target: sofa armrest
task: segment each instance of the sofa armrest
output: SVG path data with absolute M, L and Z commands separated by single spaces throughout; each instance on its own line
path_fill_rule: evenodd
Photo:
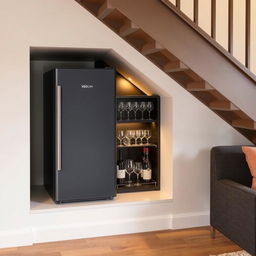
M 241 146 L 218 146 L 211 149 L 211 182 L 215 182 L 217 180 L 224 179 L 228 179 L 250 187 L 252 182 L 252 177 L 246 161 L 245 156 L 242 150 Z
M 231 180 L 226 179 L 222 179 L 218 181 L 227 187 L 227 189 L 228 189 L 233 192 L 236 192 L 249 198 L 254 198 L 256 201 L 256 190 L 254 190 L 249 187 L 236 182 Z M 245 195 L 243 194 L 246 193 Z
M 211 188 L 211 202 L 210 219 L 211 225 L 228 237 L 243 248 L 252 254 L 255 254 L 256 225 L 256 191 L 246 186 L 240 184 L 231 180 L 225 179 L 220 179 L 214 183 L 214 184 Z

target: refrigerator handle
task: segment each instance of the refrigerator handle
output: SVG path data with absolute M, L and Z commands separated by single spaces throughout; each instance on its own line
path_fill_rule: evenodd
M 62 165 L 61 167 L 62 161 L 62 154 L 61 150 L 62 134 L 61 136 L 62 128 L 61 126 L 62 122 L 62 118 L 61 113 L 62 108 L 61 95 L 62 95 L 61 90 L 61 86 L 57 84 L 56 89 L 56 128 L 56 137 L 55 141 L 56 145 L 56 170 L 59 171 L 62 169 Z

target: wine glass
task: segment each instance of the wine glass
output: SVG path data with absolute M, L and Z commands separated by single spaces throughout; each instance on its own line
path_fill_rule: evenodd
M 120 145 L 124 144 L 122 142 L 125 136 L 125 134 L 123 130 L 118 130 L 117 134 L 117 138 L 120 142 Z
M 125 186 L 130 187 L 132 186 L 131 175 L 133 173 L 134 169 L 134 161 L 130 159 L 127 159 L 125 163 L 126 168 L 126 172 L 127 172 L 129 178 L 128 180 L 128 184 Z
M 137 118 L 137 111 L 139 110 L 139 106 L 138 102 L 133 102 L 132 107 L 133 110 L 135 115 L 135 121 Z
M 149 140 L 152 136 L 151 135 L 151 131 L 149 130 L 144 130 L 144 135 L 147 141 L 147 144 L 149 144 Z
M 143 144 L 144 132 L 143 130 L 139 130 L 140 132 L 140 142 L 141 140 L 140 144 Z
M 142 163 L 140 162 L 135 162 L 134 165 L 134 171 L 137 176 L 137 183 L 136 181 L 135 186 L 139 186 L 143 185 L 139 182 L 139 175 L 141 174 L 142 168 Z
M 135 140 L 135 144 L 138 145 L 138 140 L 140 137 L 140 130 L 135 130 L 135 135 L 134 136 Z
M 123 120 L 122 115 L 123 111 L 125 110 L 125 106 L 124 102 L 120 102 L 118 105 L 118 110 L 120 114 L 120 120 Z
M 149 114 L 148 119 L 151 119 L 151 111 L 152 111 L 154 107 L 153 106 L 153 102 L 147 102 L 146 107 L 147 110 Z
M 141 120 L 143 120 L 145 109 L 146 111 L 146 102 L 141 102 L 139 106 L 139 108 L 142 114 Z
M 130 111 L 132 111 L 132 103 L 131 102 L 127 102 L 125 105 L 125 109 L 127 112 L 128 117 L 127 120 L 130 120 Z
M 136 139 L 135 130 L 131 130 L 130 133 L 131 139 L 131 143 L 132 145 L 132 140 L 134 140 L 134 144 L 136 144 Z
M 128 142 L 127 145 L 128 146 L 132 145 L 131 144 L 131 141 L 133 137 L 133 131 L 131 130 L 127 130 L 126 132 L 126 136 L 124 137 L 126 137 Z

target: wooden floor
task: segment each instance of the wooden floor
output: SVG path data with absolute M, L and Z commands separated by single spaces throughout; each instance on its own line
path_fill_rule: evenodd
M 207 256 L 212 254 L 216 254 L 240 250 L 241 249 L 218 232 L 215 239 L 210 239 L 209 227 L 206 228 L 200 228 L 175 231 L 164 231 L 125 235 L 106 237 L 94 238 L 47 243 L 24 247 L 5 249 L 0 250 L 0 256 L 11 256 L 92 256 L 96 255 L 113 256 L 184 256 Z

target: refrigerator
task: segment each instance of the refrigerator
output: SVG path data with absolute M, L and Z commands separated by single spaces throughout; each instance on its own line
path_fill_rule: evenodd
M 56 203 L 60 203 L 91 200 L 112 199 L 116 194 L 116 168 L 115 135 L 115 70 L 110 68 L 105 69 L 54 69 L 44 74 L 44 143 L 44 183 L 45 187 Z

